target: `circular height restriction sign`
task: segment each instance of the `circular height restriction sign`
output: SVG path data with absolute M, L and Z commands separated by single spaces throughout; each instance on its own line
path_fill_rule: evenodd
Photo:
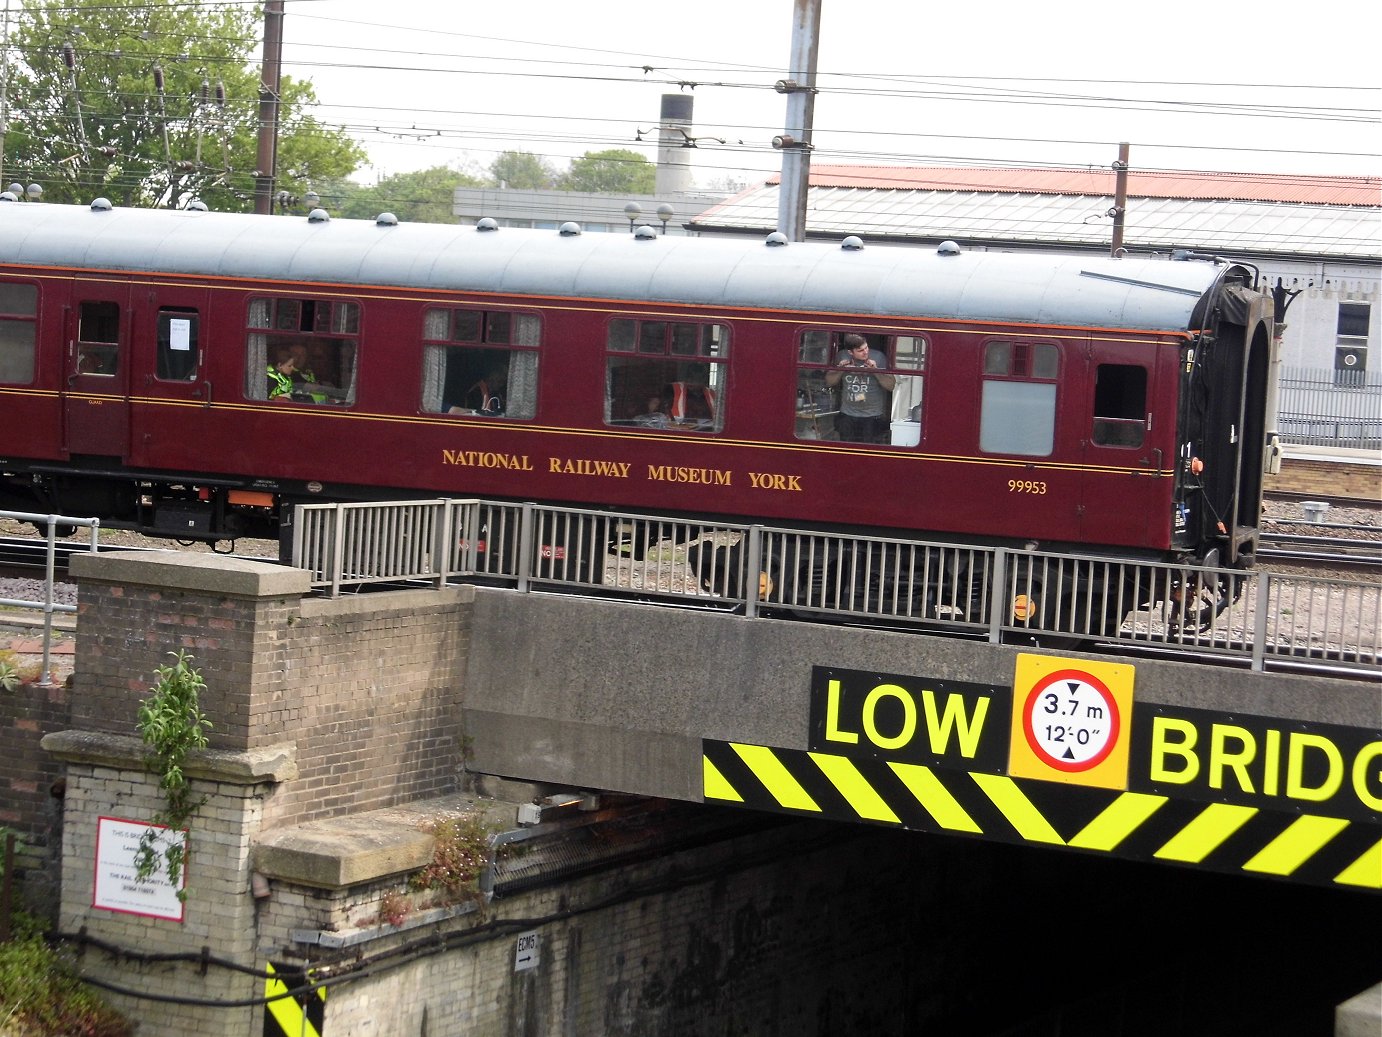
M 1117 701 L 1103 681 L 1088 673 L 1071 668 L 1045 675 L 1030 691 L 1022 709 L 1022 723 L 1028 746 L 1042 763 L 1058 771 L 1079 772 L 1095 768 L 1106 759 L 1117 743 L 1121 720 Z

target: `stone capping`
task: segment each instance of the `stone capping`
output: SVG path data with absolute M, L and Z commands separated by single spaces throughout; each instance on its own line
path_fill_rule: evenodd
M 298 777 L 295 743 L 283 743 L 247 751 L 206 749 L 189 751 L 184 763 L 184 770 L 190 778 L 239 785 L 285 782 Z M 68 730 L 48 734 L 39 742 L 42 748 L 65 762 L 127 770 L 147 771 L 148 746 L 138 737 L 88 731 Z
M 74 552 L 69 559 L 69 573 L 75 579 L 196 592 L 248 599 L 302 597 L 311 592 L 310 575 L 307 571 L 273 563 L 223 555 L 173 551 L 117 551 L 93 553 Z
M 383 819 L 383 811 L 370 811 L 362 814 L 323 820 L 271 831 L 260 837 L 252 850 L 253 868 L 262 875 L 304 886 L 330 890 L 339 890 L 422 868 L 433 859 L 434 837 L 413 825 Z
M 472 604 L 475 598 L 475 587 L 471 585 L 450 585 L 442 588 L 414 589 L 378 592 L 366 594 L 351 594 L 336 598 L 324 597 L 306 597 L 301 604 L 301 616 L 304 620 L 331 618 L 399 611 L 432 610 L 451 606 Z

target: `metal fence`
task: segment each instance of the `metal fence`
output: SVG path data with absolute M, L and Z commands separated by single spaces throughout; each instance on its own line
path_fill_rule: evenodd
M 52 620 L 55 613 L 76 613 L 76 606 L 54 602 L 56 564 L 56 541 L 61 529 L 63 537 L 68 535 L 67 528 L 86 528 L 90 530 L 88 550 L 93 553 L 99 550 L 100 521 L 96 519 L 46 514 L 0 511 L 0 518 L 30 523 L 45 531 L 45 555 L 44 598 L 39 600 L 0 598 L 0 607 L 41 610 L 44 616 L 43 629 L 43 645 L 40 686 L 51 685 Z
M 1300 445 L 1382 450 L 1382 372 L 1342 371 L 1318 368 L 1285 367 L 1281 370 L 1277 428 L 1284 442 Z
M 741 613 L 853 622 L 955 634 L 990 641 L 1072 648 L 1094 641 L 1222 656 L 1257 669 L 1324 668 L 1367 677 L 1382 675 L 1382 588 L 1374 583 L 994 548 L 747 524 L 695 522 L 645 515 L 466 500 L 298 506 L 293 563 L 311 573 L 313 587 L 334 595 L 364 585 L 472 580 L 531 590 L 595 593 L 672 604 L 691 604 Z

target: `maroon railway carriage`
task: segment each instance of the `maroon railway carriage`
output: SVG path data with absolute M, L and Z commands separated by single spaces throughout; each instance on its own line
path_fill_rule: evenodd
M 1247 268 L 1218 261 L 1076 257 L 825 244 L 580 233 L 573 223 L 553 232 L 341 220 L 0 202 L 0 508 L 99 516 L 105 524 L 188 540 L 278 535 L 295 502 L 469 495 L 893 533 L 936 539 L 1241 566 L 1252 559 L 1260 504 L 1271 303 Z M 863 335 L 865 370 L 854 370 L 843 336 Z M 866 423 L 850 416 L 862 406 L 877 410 Z

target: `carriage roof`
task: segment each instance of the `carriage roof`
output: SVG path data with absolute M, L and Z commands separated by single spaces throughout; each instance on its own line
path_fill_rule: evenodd
M 816 242 L 770 245 L 760 239 L 536 231 L 333 219 L 313 222 L 300 217 L 141 209 L 97 210 L 83 206 L 0 203 L 0 264 L 211 276 L 289 282 L 491 292 L 514 296 L 582 298 L 719 307 L 1171 331 L 1191 329 L 1199 302 L 1214 291 L 1224 267 L 1211 263 L 1148 258 L 1109 259 L 1085 255 L 1023 254 L 875 245 L 856 249 Z

